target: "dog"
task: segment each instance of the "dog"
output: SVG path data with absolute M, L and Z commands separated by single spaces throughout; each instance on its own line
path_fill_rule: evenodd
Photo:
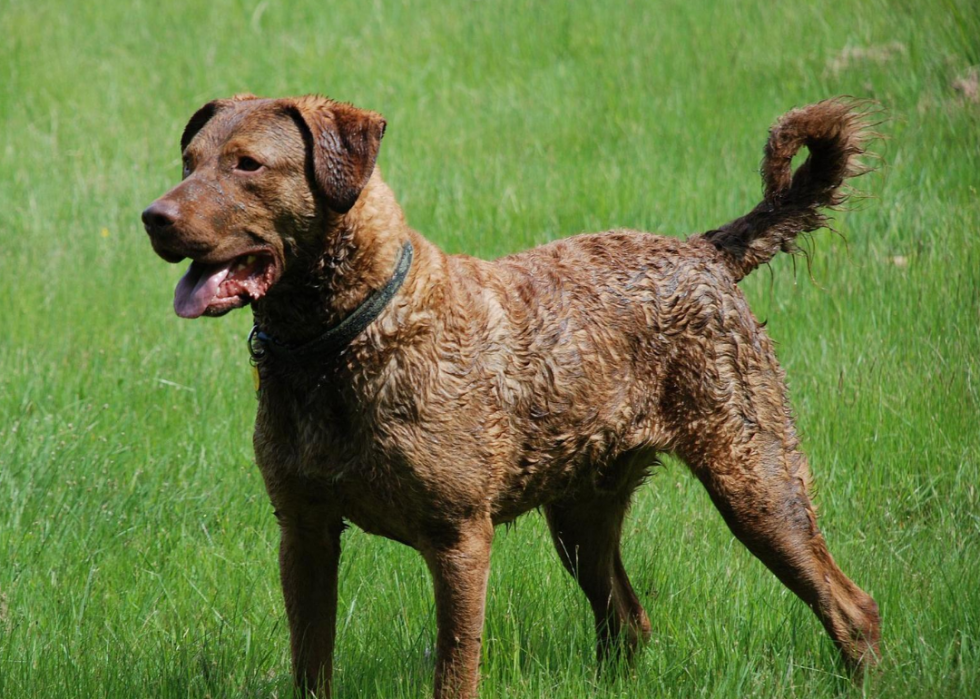
M 379 114 L 316 95 L 279 100 L 242 95 L 207 103 L 192 116 L 182 135 L 183 179 L 141 214 L 154 251 L 167 262 L 192 261 L 175 290 L 175 310 L 181 317 L 217 316 L 251 304 L 255 322 L 248 346 L 259 378 L 254 451 L 281 530 L 279 561 L 296 683 L 320 696 L 330 695 L 336 618 L 338 561 L 346 522 L 419 550 L 433 576 L 438 626 L 434 697 L 475 697 L 493 529 L 536 507 L 543 509 L 559 559 L 585 592 L 595 616 L 598 658 L 631 657 L 652 629 L 622 564 L 619 541 L 629 500 L 661 452 L 678 455 L 701 481 L 734 535 L 815 612 L 848 665 L 858 671 L 877 659 L 881 623 L 876 603 L 837 567 L 819 530 L 810 497 L 810 471 L 795 430 L 785 382 L 770 339 L 750 310 L 737 282 L 782 251 L 792 252 L 797 235 L 827 226 L 824 210 L 843 203 L 845 180 L 860 173 L 869 136 L 868 111 L 850 100 L 828 100 L 786 113 L 770 130 L 763 163 L 764 200 L 750 212 L 719 228 L 682 240 L 629 230 L 575 236 L 493 261 L 445 254 L 411 228 L 375 164 L 387 123 Z M 793 173 L 790 160 L 805 145 L 809 159 Z

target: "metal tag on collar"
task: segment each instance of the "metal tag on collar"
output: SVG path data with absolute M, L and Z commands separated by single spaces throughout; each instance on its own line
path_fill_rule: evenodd
M 257 324 L 253 324 L 253 326 L 247 337 L 247 344 L 250 356 L 250 360 L 253 366 L 254 366 L 265 357 L 267 352 L 265 348 L 264 343 L 259 336 L 260 332 Z

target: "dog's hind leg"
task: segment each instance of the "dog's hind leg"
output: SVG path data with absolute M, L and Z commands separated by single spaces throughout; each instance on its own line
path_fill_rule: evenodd
M 847 662 L 855 671 L 877 660 L 880 625 L 877 604 L 838 568 L 817 526 L 815 512 L 809 496 L 809 470 L 805 455 L 800 451 L 780 381 L 764 382 L 765 372 L 753 377 L 753 387 L 736 383 L 724 405 L 704 412 L 705 419 L 683 438 L 677 451 L 700 479 L 734 535 L 788 587 L 815 612 Z
M 636 476 L 616 492 L 591 494 L 584 497 L 553 502 L 544 508 L 554 544 L 565 567 L 575 578 L 587 597 L 594 613 L 597 635 L 597 657 L 600 662 L 622 648 L 628 660 L 641 643 L 648 640 L 651 632 L 650 623 L 630 583 L 623 565 L 620 550 L 620 540 L 623 520 L 633 490 L 645 471 L 636 471 Z

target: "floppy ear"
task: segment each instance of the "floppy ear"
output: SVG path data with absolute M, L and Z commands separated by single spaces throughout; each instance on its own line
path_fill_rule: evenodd
M 232 98 L 225 100 L 213 100 L 200 108 L 190 119 L 183 132 L 181 139 L 181 153 L 185 150 L 194 137 L 219 110 L 221 108 L 235 102 L 257 99 L 254 95 L 248 93 L 235 94 Z
M 204 105 L 194 113 L 185 127 L 180 141 L 181 153 L 185 150 L 194 137 L 217 112 L 220 104 L 220 100 L 214 100 Z
M 308 97 L 293 101 L 291 110 L 308 133 L 304 134 L 312 154 L 313 172 L 316 184 L 331 208 L 340 213 L 345 213 L 353 206 L 372 174 L 386 125 L 382 115 L 324 98 Z

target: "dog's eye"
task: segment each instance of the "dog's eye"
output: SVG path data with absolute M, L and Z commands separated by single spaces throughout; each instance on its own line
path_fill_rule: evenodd
M 252 158 L 247 156 L 243 156 L 239 160 L 235 169 L 248 172 L 253 172 L 258 170 L 264 165 Z
M 185 178 L 190 174 L 191 170 L 191 165 L 189 159 L 185 158 L 182 162 L 182 176 Z

